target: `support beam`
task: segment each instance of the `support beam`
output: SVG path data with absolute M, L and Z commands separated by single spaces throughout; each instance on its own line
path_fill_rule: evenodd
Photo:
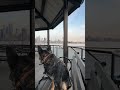
M 32 50 L 35 50 L 33 49 L 35 46 L 35 16 L 34 18 L 35 14 L 35 9 L 34 8 L 30 10 L 30 45 Z M 31 2 L 31 3 L 33 7 L 35 7 L 35 3 L 34 0 Z M 34 55 L 33 54 L 33 56 L 34 56 Z
M 30 53 L 31 51 L 30 55 L 33 59 L 34 61 L 35 57 L 35 9 L 34 8 L 30 10 Z M 32 3 L 33 7 L 35 7 L 35 3 L 34 0 L 30 3 Z M 34 79 L 35 81 L 35 78 Z
M 54 19 L 50 25 L 50 29 L 52 29 L 57 26 L 60 22 L 62 22 L 64 18 L 63 19 L 64 9 L 64 5 Z M 68 15 L 69 15 L 79 7 L 80 7 L 80 6 L 82 3 L 84 0 L 81 0 L 81 3 L 81 4 L 80 3 L 80 2 L 78 2 L 74 0 L 67 0 L 73 4 L 75 5 L 69 10 Z M 64 1 L 65 0 L 63 0 L 63 1 Z
M 50 41 L 49 43 L 50 39 L 50 34 L 48 29 L 47 32 L 47 44 L 49 47 L 50 43 Z
M 42 2 L 41 9 L 42 7 L 41 12 L 42 17 L 45 9 L 46 0 L 42 0 Z
M 75 5 L 80 5 L 80 2 L 82 4 L 84 0 L 67 0 L 70 2 Z
M 63 54 L 64 57 L 64 61 L 67 66 L 68 61 L 69 60 L 65 58 L 68 58 L 68 0 L 64 0 L 64 8 L 65 6 L 64 13 L 64 20 L 63 24 L 64 28 L 64 41 L 63 46 L 64 50 L 63 48 L 63 52 L 64 56 Z
M 30 15 L 31 19 L 30 20 L 31 24 L 29 25 L 31 25 L 30 30 L 30 41 L 31 49 L 34 48 L 35 42 L 35 28 L 34 24 L 35 26 L 34 21 L 34 9 L 30 10 Z
M 53 20 L 51 24 L 50 23 L 50 28 L 53 28 L 55 23 L 55 21 L 56 23 L 58 19 L 63 15 L 64 7 L 64 5 Z
M 35 28 L 35 31 L 39 31 L 50 30 L 48 28 L 44 27 L 42 28 Z
M 0 6 L 0 12 L 4 12 L 17 11 L 25 10 L 29 10 L 33 8 L 31 4 L 24 4 L 20 5 L 12 5 Z
M 41 18 L 47 25 L 48 26 L 51 24 L 43 17 L 39 11 L 35 8 L 35 12 L 39 15 L 39 18 Z M 36 17 L 34 18 L 38 18 L 38 16 Z

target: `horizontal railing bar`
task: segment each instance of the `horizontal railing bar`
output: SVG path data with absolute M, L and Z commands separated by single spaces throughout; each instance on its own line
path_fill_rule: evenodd
M 80 89 L 78 90 L 85 90 L 85 83 L 82 77 L 82 74 L 78 68 L 77 63 L 75 59 L 76 59 L 74 55 L 73 58 L 73 59 L 71 63 L 72 67 L 71 65 L 71 74 L 73 82 L 74 87 L 75 85 L 74 89 L 76 90 Z
M 83 46 L 80 47 L 70 46 L 67 47 L 70 47 L 79 49 L 83 49 L 86 50 L 84 48 L 80 48 Z
M 85 50 L 85 51 L 96 52 L 101 53 L 105 53 L 112 54 L 112 52 L 110 51 L 98 50 L 86 49 Z
M 100 53 L 103 53 L 112 54 L 118 57 L 120 57 L 120 55 L 116 54 L 111 51 L 98 50 L 86 49 L 84 50 L 87 51 Z
M 78 52 L 74 50 L 76 49 L 73 49 L 74 48 L 81 49 L 87 51 L 94 52 L 101 53 L 114 54 L 116 56 L 120 57 L 120 55 L 116 54 L 111 51 L 98 50 L 92 50 L 95 49 L 120 49 L 120 48 L 104 48 L 92 47 L 86 47 L 91 49 L 85 49 L 80 47 L 72 46 L 67 46 L 71 48 L 72 48 L 75 52 Z M 58 46 L 62 48 L 63 50 L 62 45 L 49 45 L 52 46 Z M 47 45 L 39 45 L 42 46 L 49 46 Z M 38 46 L 37 44 L 36 46 Z
M 98 47 L 86 47 L 84 48 L 96 49 L 120 49 L 120 48 L 110 48 Z
M 6 60 L 0 60 L 1 61 L 8 61 Z

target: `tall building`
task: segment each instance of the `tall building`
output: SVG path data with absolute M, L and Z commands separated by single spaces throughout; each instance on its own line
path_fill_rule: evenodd
M 5 33 L 5 38 L 4 36 L 5 40 L 9 40 L 9 30 L 8 26 L 6 26 Z
M 4 24 L 3 26 L 2 35 L 3 33 L 2 40 L 4 41 L 5 40 L 6 32 L 6 26 Z
M 8 25 L 9 29 L 9 34 L 8 34 L 11 40 L 15 39 L 14 38 L 13 33 L 14 32 L 13 28 L 13 24 L 10 24 Z
M 22 28 L 22 32 L 21 37 L 22 35 L 22 41 L 26 41 L 28 38 L 27 34 L 27 30 L 24 28 Z

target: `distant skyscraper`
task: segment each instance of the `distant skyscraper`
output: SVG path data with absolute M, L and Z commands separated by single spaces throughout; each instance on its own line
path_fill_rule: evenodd
M 6 34 L 5 36 L 6 33 L 6 29 L 4 24 L 3 27 L 2 34 L 3 34 L 2 36 L 2 40 L 6 40 L 5 39 Z
M 27 30 L 24 28 L 22 28 L 22 40 L 25 41 L 28 39 Z
M 13 24 L 10 24 L 8 25 L 9 29 L 9 33 L 8 34 L 10 39 L 13 40 L 14 38 L 13 30 L 14 32 L 13 28 Z
M 0 40 L 4 39 L 3 38 L 3 29 L 0 29 Z

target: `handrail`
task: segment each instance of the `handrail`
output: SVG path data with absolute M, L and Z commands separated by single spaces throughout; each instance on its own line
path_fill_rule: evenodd
M 85 52 L 85 49 L 80 47 L 68 46 L 69 47 L 73 49 L 78 55 L 80 53 L 78 52 L 73 48 L 76 48 L 81 50 L 81 58 L 83 61 L 84 63 L 85 61 L 85 59 L 83 57 L 83 49 Z
M 120 57 L 120 55 L 116 54 L 111 51 L 98 50 L 89 49 L 85 49 L 85 51 L 88 51 L 101 53 L 114 54 L 116 56 Z
M 70 49 L 75 50 L 73 51 L 79 54 L 74 48 L 81 49 L 81 58 L 85 63 L 85 59 L 83 57 L 83 50 L 86 50 L 84 48 L 80 48 L 83 46 L 79 47 L 73 46 L 68 46 L 68 48 L 72 48 Z M 53 54 L 54 52 L 54 46 L 58 46 L 62 49 L 63 49 L 62 45 L 50 45 L 49 46 L 53 46 Z M 47 48 L 48 45 L 35 45 L 38 46 L 46 46 Z
M 82 76 L 85 82 L 85 63 L 81 60 L 80 59 L 76 53 L 75 52 L 75 56 L 77 60 L 77 64 L 80 69 L 80 70 L 82 74 Z
M 77 47 L 79 46 L 68 46 L 68 47 L 72 48 L 70 47 L 80 49 L 86 50 L 84 48 L 80 48 L 84 46 Z
M 104 62 L 102 62 L 99 60 L 91 53 L 90 52 L 103 53 L 112 55 L 111 56 L 111 77 L 113 81 L 114 79 L 114 73 L 115 69 L 114 71 L 115 66 L 114 68 L 115 64 L 114 66 L 115 62 L 115 56 L 120 57 L 120 55 L 116 54 L 111 51 L 99 50 L 97 50 L 93 49 L 95 50 L 91 49 L 85 49 L 86 53 L 87 51 L 89 55 L 90 55 L 103 66 L 106 66 L 106 63 Z
M 48 45 L 51 46 L 58 46 L 62 48 L 62 45 Z M 34 45 L 37 46 L 49 46 L 47 45 Z
M 85 90 L 85 85 L 84 80 L 83 80 L 81 71 L 78 69 L 77 64 L 75 60 L 76 59 L 74 55 L 73 58 L 73 60 L 71 62 L 72 67 L 71 68 L 71 74 L 73 82 L 73 89 L 76 90 Z
M 0 45 L 0 52 L 5 53 L 2 55 L 0 55 L 0 61 L 6 61 L 6 56 L 5 51 L 6 53 L 6 47 L 9 46 L 14 47 L 15 48 L 17 53 L 22 53 L 20 52 L 24 53 L 29 53 L 30 49 L 30 45 Z M 25 55 L 26 55 L 27 54 L 25 54 Z
M 110 48 L 98 47 L 87 47 L 85 48 L 96 49 L 120 49 L 120 48 Z
M 120 55 L 116 54 L 111 51 L 98 50 L 89 49 L 85 49 L 85 51 L 90 52 L 88 51 L 92 52 L 103 53 L 111 54 L 112 55 L 113 54 L 115 56 L 120 57 Z
M 93 52 L 104 53 L 112 54 L 112 52 L 110 51 L 98 50 L 89 49 L 85 49 L 85 51 L 89 51 Z
M 96 75 L 101 79 L 102 87 L 106 90 L 118 90 L 118 88 L 112 80 L 106 73 L 103 69 L 103 67 L 97 62 L 96 61 L 94 65 L 96 70 Z M 106 82 L 107 82 L 107 83 L 106 84 Z

